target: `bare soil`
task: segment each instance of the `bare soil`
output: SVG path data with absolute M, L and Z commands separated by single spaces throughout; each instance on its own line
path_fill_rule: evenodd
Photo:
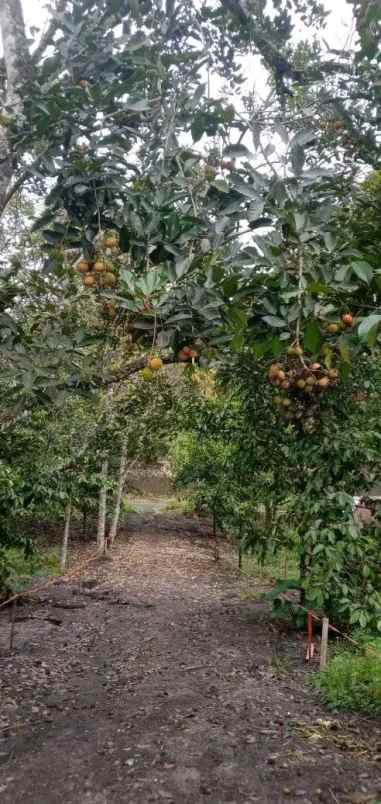
M 212 544 L 203 526 L 196 521 L 163 516 L 152 518 L 142 514 L 131 517 L 128 531 L 114 548 L 112 561 L 91 563 L 80 580 L 57 584 L 18 608 L 14 650 L 9 652 L 9 611 L 0 614 L 1 707 L 0 712 L 0 799 L 3 804 L 146 804 L 153 801 L 171 804 L 215 804 L 351 802 L 358 804 L 381 801 L 381 725 L 378 721 L 331 714 L 307 682 L 310 671 L 302 664 L 303 646 L 295 634 L 280 632 L 272 622 L 267 607 L 260 601 L 245 599 L 246 583 L 238 577 L 227 546 L 219 562 L 214 562 Z

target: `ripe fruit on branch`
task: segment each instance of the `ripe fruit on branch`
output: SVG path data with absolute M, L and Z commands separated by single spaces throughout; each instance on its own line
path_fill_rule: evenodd
M 109 235 L 111 236 L 106 237 L 104 241 L 104 244 L 105 248 L 113 249 L 118 247 L 118 241 L 117 237 L 113 236 Z
M 334 380 L 338 379 L 339 375 L 339 373 L 337 369 L 329 369 L 328 372 L 328 377 L 333 380 Z
M 297 382 L 296 384 L 299 389 L 303 390 L 306 386 L 306 382 L 305 380 L 301 378 L 302 379 L 297 380 Z
M 111 272 L 111 271 L 107 271 L 101 275 L 101 284 L 105 287 L 114 287 L 117 283 L 117 278 L 114 273 Z
M 84 276 L 83 281 L 84 286 L 89 287 L 93 287 L 96 283 L 96 278 L 93 274 L 89 273 Z
M 92 266 L 92 265 L 89 261 L 85 260 L 81 260 L 75 265 L 75 270 L 80 273 L 86 273 L 91 270 Z
M 152 371 L 156 371 L 160 370 L 163 366 L 163 362 L 161 358 L 157 357 L 154 357 L 149 360 L 148 366 Z
M 117 309 L 115 305 L 110 302 L 106 302 L 103 306 L 103 310 L 105 315 L 110 318 L 112 319 L 116 317 L 117 313 Z
M 327 388 L 330 384 L 330 380 L 328 376 L 324 376 L 318 380 L 317 383 L 318 384 L 320 388 Z
M 105 262 L 100 260 L 97 260 L 94 265 L 94 268 L 97 273 L 102 273 L 106 271 L 107 270 L 107 266 Z
M 146 380 L 150 380 L 154 377 L 154 373 L 153 372 L 149 367 L 145 367 L 145 368 L 141 370 L 140 375 L 142 379 Z
M 313 363 L 310 367 L 312 371 L 317 371 L 321 370 L 321 364 L 317 363 Z
M 289 347 L 287 351 L 290 356 L 302 356 L 303 354 L 303 350 L 301 346 L 297 345 L 293 345 Z
M 345 326 L 350 327 L 354 326 L 353 325 L 353 316 L 351 313 L 347 313 L 342 315 L 342 320 Z
M 336 323 L 332 323 L 327 326 L 327 331 L 331 334 L 335 334 L 339 332 L 340 330 L 340 325 Z

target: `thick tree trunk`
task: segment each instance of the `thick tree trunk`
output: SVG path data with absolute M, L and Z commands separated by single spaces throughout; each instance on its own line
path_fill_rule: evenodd
M 106 527 L 107 505 L 107 491 L 108 469 L 108 459 L 106 459 L 102 462 L 101 473 L 101 485 L 99 495 L 98 525 L 97 534 L 97 543 L 99 554 L 105 554 L 107 550 L 106 539 Z
M 62 544 L 61 551 L 61 557 L 60 566 L 61 572 L 65 572 L 67 561 L 68 547 L 70 535 L 70 527 L 72 508 L 72 504 L 73 503 L 69 502 L 66 507 L 65 518 L 65 524 Z
M 127 454 L 127 442 L 123 441 L 120 460 L 118 486 L 115 499 L 114 512 L 112 522 L 109 534 L 109 545 L 113 544 L 117 535 L 122 500 L 126 476 Z
M 0 109 L 5 118 L 17 115 L 22 111 L 23 104 L 20 92 L 20 85 L 27 76 L 30 66 L 30 59 L 25 31 L 21 0 L 0 0 L 0 28 L 3 47 L 5 72 L 5 79 L 0 94 Z M 8 194 L 14 171 L 14 158 L 9 136 L 9 126 L 0 124 L 0 214 L 5 210 Z

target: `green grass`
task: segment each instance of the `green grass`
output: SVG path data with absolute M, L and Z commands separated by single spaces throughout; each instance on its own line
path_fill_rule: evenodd
M 275 556 L 270 557 L 264 562 L 260 562 L 257 557 L 244 554 L 242 557 L 242 575 L 250 578 L 254 578 L 263 583 L 267 584 L 279 579 L 285 580 L 298 577 L 299 571 L 297 555 L 291 551 L 281 551 Z
M 381 638 L 361 637 L 363 647 L 362 651 L 355 652 L 351 650 L 339 648 L 337 653 L 330 661 L 326 669 L 313 678 L 313 682 L 320 690 L 326 703 L 333 709 L 355 711 L 370 714 L 381 714 Z
M 168 512 L 172 511 L 180 514 L 187 515 L 191 515 L 195 513 L 195 508 L 194 501 L 189 498 L 170 498 L 164 510 Z
M 124 498 L 122 502 L 122 510 L 124 514 L 135 513 L 137 512 L 133 505 L 129 502 L 127 498 Z

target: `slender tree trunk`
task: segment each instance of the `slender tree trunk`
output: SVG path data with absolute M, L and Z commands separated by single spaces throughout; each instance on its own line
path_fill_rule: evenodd
M 102 462 L 101 473 L 101 485 L 99 495 L 98 523 L 97 534 L 97 544 L 99 553 L 105 555 L 107 550 L 106 535 L 107 498 L 107 484 L 109 463 L 107 458 Z
M 115 501 L 113 517 L 111 527 L 109 533 L 109 546 L 113 545 L 117 535 L 121 506 L 126 476 L 127 454 L 127 441 L 123 441 L 122 446 L 120 461 L 118 485 Z
M 66 568 L 67 560 L 68 547 L 70 535 L 70 526 L 72 509 L 72 505 L 71 501 L 66 505 L 65 520 L 65 524 L 63 537 L 61 549 L 61 557 L 60 566 L 61 572 L 64 572 Z
M 20 85 L 30 70 L 30 58 L 25 31 L 21 0 L 0 0 L 0 28 L 4 55 L 5 81 L 0 82 L 0 110 L 5 116 L 11 118 L 21 112 L 23 107 L 22 99 L 20 95 Z M 0 125 L 0 216 L 6 207 L 8 194 L 14 171 L 14 165 L 12 149 L 9 136 L 9 125 Z
M 86 508 L 83 512 L 82 519 L 82 537 L 85 538 L 87 534 L 87 511 Z

